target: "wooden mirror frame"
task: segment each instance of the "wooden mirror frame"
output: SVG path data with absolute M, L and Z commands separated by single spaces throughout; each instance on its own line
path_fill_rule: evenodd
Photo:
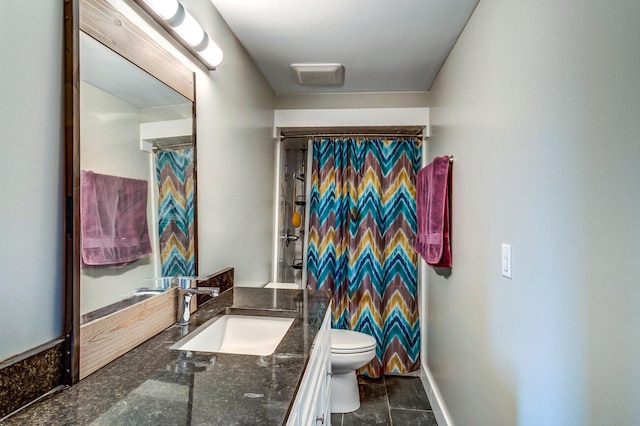
M 196 275 L 198 271 L 197 212 L 196 114 L 195 91 L 195 75 L 189 68 L 169 53 L 141 29 L 130 21 L 106 0 L 64 0 L 64 113 L 63 132 L 65 177 L 63 194 L 65 198 L 64 233 L 64 255 L 63 280 L 64 290 L 63 311 L 64 315 L 63 330 L 65 343 L 64 362 L 64 382 L 69 386 L 79 381 L 80 352 L 80 160 L 80 77 L 79 36 L 82 31 L 192 101 L 194 172 L 194 248 Z M 145 12 L 134 4 L 130 7 L 143 17 Z M 164 30 L 155 28 L 162 35 Z

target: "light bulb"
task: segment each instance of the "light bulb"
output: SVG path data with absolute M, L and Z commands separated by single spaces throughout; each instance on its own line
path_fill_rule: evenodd
M 169 20 L 175 16 L 178 11 L 179 5 L 178 0 L 144 0 L 146 4 L 150 6 L 157 14 L 165 20 Z
M 209 38 L 208 44 L 204 50 L 197 52 L 201 57 L 214 68 L 218 66 L 222 62 L 223 58 L 223 54 L 222 50 L 218 47 L 216 43 Z
M 179 35 L 179 36 L 189 44 L 194 47 L 198 45 L 202 42 L 205 35 L 204 31 L 192 15 L 188 11 L 184 10 L 184 18 L 174 29 Z

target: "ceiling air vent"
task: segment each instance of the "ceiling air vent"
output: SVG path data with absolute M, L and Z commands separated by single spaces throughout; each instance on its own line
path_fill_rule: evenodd
M 291 67 L 294 79 L 299 85 L 318 86 L 339 86 L 343 84 L 344 80 L 344 67 L 340 64 L 292 64 Z

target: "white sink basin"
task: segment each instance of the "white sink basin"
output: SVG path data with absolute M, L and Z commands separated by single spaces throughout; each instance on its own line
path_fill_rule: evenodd
M 271 317 L 263 316 L 231 315 L 227 314 L 209 324 L 205 324 L 172 346 L 171 349 L 207 352 L 215 352 L 265 356 L 273 353 L 293 322 L 294 318 Z

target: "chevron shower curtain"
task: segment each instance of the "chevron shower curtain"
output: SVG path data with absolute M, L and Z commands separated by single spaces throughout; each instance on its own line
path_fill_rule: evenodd
M 386 373 L 407 373 L 419 369 L 420 340 L 417 295 L 417 256 L 412 248 L 416 230 L 416 175 L 421 163 L 421 141 L 411 140 L 323 140 L 313 141 L 313 155 L 310 202 L 310 221 L 308 255 L 308 287 L 332 291 L 334 304 L 333 327 L 354 330 L 372 335 L 377 341 L 376 359 L 359 371 L 371 377 L 378 377 Z
M 190 276 L 195 275 L 194 224 L 193 149 L 189 148 L 173 151 L 156 151 L 156 174 L 159 187 L 159 204 L 158 208 L 159 226 L 160 254 L 162 265 L 162 276 L 173 276 L 177 275 Z

